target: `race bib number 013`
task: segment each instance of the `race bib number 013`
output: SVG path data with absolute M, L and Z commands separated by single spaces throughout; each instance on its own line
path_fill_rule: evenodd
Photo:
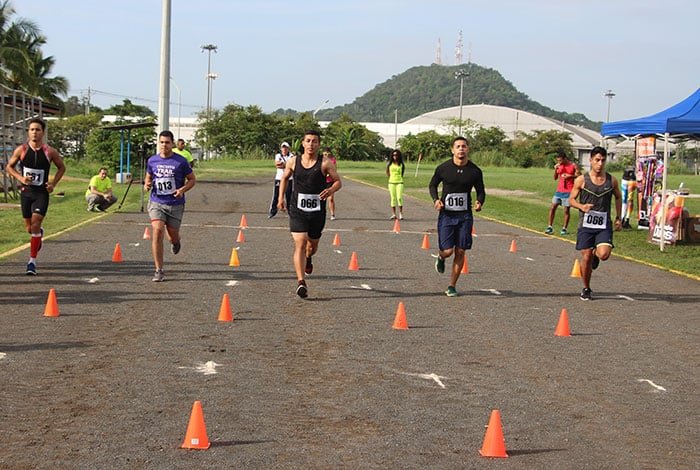
M 583 222 L 582 226 L 585 228 L 594 229 L 605 229 L 607 226 L 607 212 L 592 211 L 592 210 L 583 215 Z
M 319 194 L 308 194 L 298 193 L 297 207 L 298 209 L 305 212 L 315 212 L 321 210 L 321 200 Z
M 23 176 L 30 179 L 28 185 L 35 186 L 42 186 L 44 182 L 44 169 L 34 169 L 25 167 L 23 170 Z
M 176 190 L 175 179 L 172 177 L 164 177 L 160 178 L 155 178 L 155 185 L 156 193 L 160 195 L 169 195 L 174 194 Z
M 452 211 L 465 211 L 469 209 L 468 205 L 469 197 L 468 193 L 449 193 L 445 198 L 444 204 L 446 209 Z

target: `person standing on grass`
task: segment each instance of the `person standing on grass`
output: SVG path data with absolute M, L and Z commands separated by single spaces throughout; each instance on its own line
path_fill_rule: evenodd
M 152 156 L 148 159 L 144 184 L 144 189 L 151 192 L 148 207 L 148 212 L 153 232 L 151 245 L 155 268 L 153 282 L 161 282 L 165 279 L 163 267 L 164 262 L 163 253 L 163 243 L 166 232 L 171 244 L 171 252 L 176 255 L 181 250 L 181 240 L 179 231 L 184 213 L 185 203 L 185 193 L 195 185 L 195 175 L 190 165 L 186 159 L 173 151 L 174 136 L 171 131 L 165 130 L 160 133 L 158 139 L 159 153 Z
M 275 163 L 276 171 L 272 198 L 268 214 L 268 218 L 273 218 L 278 212 L 277 206 L 279 201 L 280 195 L 279 188 L 280 190 L 280 182 L 286 166 L 287 161 L 292 155 L 290 152 L 290 146 L 285 140 L 280 146 L 280 153 L 276 154 L 275 159 Z M 288 205 L 291 198 L 292 189 L 292 185 L 288 184 L 284 194 L 281 195 L 281 197 L 286 199 Z
M 288 207 L 290 230 L 294 243 L 293 261 L 298 282 L 296 293 L 300 298 L 308 297 L 308 289 L 304 276 L 313 272 L 312 256 L 316 253 L 326 219 L 326 199 L 342 188 L 342 184 L 333 162 L 329 159 L 319 154 L 320 142 L 320 134 L 313 129 L 305 133 L 302 140 L 303 154 L 288 159 L 280 184 L 280 193 L 283 194 L 293 175 L 294 181 L 292 197 Z M 281 212 L 286 210 L 284 197 L 279 197 L 278 208 Z M 332 184 L 327 185 L 326 176 L 332 178 Z
M 601 261 L 605 261 L 610 257 L 613 247 L 613 225 L 610 215 L 612 197 L 615 196 L 615 209 L 617 215 L 614 222 L 615 231 L 621 230 L 621 208 L 622 204 L 621 193 L 617 180 L 611 175 L 605 171 L 607 152 L 604 148 L 597 146 L 590 151 L 590 171 L 576 178 L 569 199 L 570 206 L 580 210 L 577 234 L 576 249 L 581 251 L 582 256 L 581 267 L 583 287 L 579 298 L 586 301 L 592 299 L 592 291 L 590 285 L 592 270 L 596 269 Z
M 49 195 L 54 189 L 64 174 L 66 169 L 63 160 L 57 151 L 43 142 L 46 127 L 46 123 L 40 118 L 29 119 L 28 132 L 28 141 L 16 148 L 7 164 L 7 172 L 21 183 L 21 209 L 26 229 L 31 236 L 30 243 L 30 256 L 26 269 L 26 275 L 37 275 L 36 268 L 38 253 L 42 246 L 43 231 L 42 223 L 47 213 L 49 204 Z M 57 169 L 51 181 L 48 181 L 52 162 Z M 19 169 L 15 168 L 19 163 Z
M 399 220 L 403 220 L 403 200 L 404 178 L 405 165 L 400 150 L 396 150 L 392 151 L 389 162 L 386 169 L 386 174 L 388 178 L 388 188 L 390 195 L 390 202 L 392 213 L 390 219 L 392 220 L 397 218 L 397 205 L 398 207 L 398 216 Z
M 552 226 L 557 208 L 560 204 L 564 209 L 564 221 L 562 229 L 560 231 L 560 235 L 568 235 L 567 231 L 570 218 L 569 196 L 574 183 L 574 178 L 580 174 L 577 165 L 571 162 L 563 151 L 559 151 L 556 157 L 556 163 L 554 167 L 553 179 L 558 181 L 557 187 L 552 199 L 552 203 L 549 212 L 548 225 L 545 231 L 546 234 L 552 234 L 553 230 Z
M 476 191 L 476 201 L 473 209 L 478 212 L 482 209 L 486 196 L 484 187 L 482 171 L 469 158 L 469 151 L 468 140 L 464 137 L 460 136 L 455 138 L 452 144 L 452 151 L 453 157 L 437 167 L 429 184 L 429 191 L 433 201 L 435 209 L 439 211 L 438 224 L 439 251 L 435 264 L 435 268 L 438 273 L 445 273 L 445 259 L 454 254 L 450 283 L 445 293 L 449 297 L 457 296 L 456 285 L 465 261 L 465 250 L 471 249 L 473 220 L 472 207 L 472 188 Z M 442 196 L 438 196 L 438 187 L 442 183 Z

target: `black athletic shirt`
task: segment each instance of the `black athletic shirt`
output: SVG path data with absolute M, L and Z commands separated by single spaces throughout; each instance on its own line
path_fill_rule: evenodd
M 465 166 L 457 166 L 452 159 L 441 164 L 436 168 L 433 176 L 429 184 L 429 192 L 434 202 L 439 198 L 445 205 L 444 210 L 453 213 L 471 213 L 472 202 L 471 197 L 472 188 L 476 190 L 476 198 L 483 205 L 486 197 L 483 180 L 483 173 L 470 159 Z M 442 182 L 442 196 L 438 197 L 438 187 Z
M 326 180 L 326 176 L 322 171 L 323 156 L 318 156 L 314 165 L 310 168 L 304 168 L 302 164 L 302 157 L 301 155 L 296 158 L 294 171 L 293 174 L 294 184 L 291 203 L 289 204 L 291 213 L 295 215 L 312 216 L 321 215 L 325 218 L 326 210 L 326 200 L 321 201 L 318 195 L 327 187 Z M 299 194 L 307 196 L 300 198 Z M 297 207 L 300 202 L 302 207 Z
M 49 181 L 50 161 L 44 150 L 48 151 L 48 146 L 42 145 L 39 149 L 35 150 L 28 143 L 23 150 L 23 155 L 20 159 L 21 164 L 19 171 L 22 175 L 31 174 L 33 180 L 36 184 L 23 185 L 22 191 L 41 192 L 48 192 L 46 185 Z
M 584 183 L 583 187 L 579 193 L 578 199 L 580 204 L 593 204 L 592 211 L 604 212 L 607 213 L 607 225 L 609 228 L 611 221 L 610 215 L 613 192 L 612 176 L 606 172 L 603 184 L 599 185 L 594 184 L 591 180 L 589 172 L 584 174 Z M 579 210 L 580 215 L 579 222 L 579 228 L 583 225 L 584 218 L 583 211 Z

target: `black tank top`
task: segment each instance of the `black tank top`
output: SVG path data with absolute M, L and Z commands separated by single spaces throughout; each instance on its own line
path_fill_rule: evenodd
M 27 146 L 23 150 L 23 155 L 20 160 L 21 164 L 20 173 L 23 175 L 31 175 L 35 184 L 23 185 L 24 190 L 37 191 L 47 191 L 46 184 L 48 182 L 50 167 L 50 161 L 44 150 L 48 148 L 45 144 L 35 150 L 28 144 L 24 144 Z
M 321 201 L 318 196 L 326 187 L 326 177 L 322 171 L 322 166 L 323 156 L 318 156 L 314 165 L 310 168 L 304 168 L 302 164 L 302 156 L 300 155 L 296 160 L 293 174 L 294 184 L 292 199 L 292 204 L 289 206 L 293 213 L 311 216 L 323 214 L 325 218 L 326 204 L 325 200 Z M 300 194 L 305 196 L 299 197 Z
M 612 176 L 606 172 L 603 184 L 599 185 L 594 184 L 591 179 L 589 173 L 584 173 L 584 185 L 579 194 L 579 203 L 584 204 L 593 204 L 592 210 L 594 211 L 607 213 L 608 227 L 611 222 L 610 214 L 613 191 Z M 581 215 L 579 219 L 579 228 L 583 223 L 583 212 L 579 211 Z

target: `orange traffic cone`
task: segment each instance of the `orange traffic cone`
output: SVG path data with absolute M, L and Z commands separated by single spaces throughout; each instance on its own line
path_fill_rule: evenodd
M 149 232 L 149 227 L 145 227 L 144 233 L 143 234 L 142 239 L 146 240 L 150 240 L 151 239 L 150 230 Z
M 575 259 L 575 261 L 571 272 L 570 277 L 577 278 L 581 278 L 582 276 L 581 267 L 578 259 Z
M 394 223 L 392 231 L 397 234 L 400 233 L 401 229 L 400 228 L 400 223 L 398 218 L 396 218 Z
M 240 223 L 239 227 L 242 229 L 248 228 L 248 225 L 247 220 L 245 215 L 244 213 L 241 217 Z
M 358 259 L 356 252 L 352 252 L 351 259 L 347 270 L 351 270 L 355 271 L 359 270 L 359 266 Z
M 518 252 L 517 251 L 517 248 L 516 241 L 514 240 L 512 240 L 509 250 L 509 252 L 514 253 Z
M 503 458 L 508 457 L 505 446 L 505 442 L 502 430 L 500 415 L 499 410 L 493 410 L 490 417 L 482 448 L 479 452 L 484 457 L 494 457 Z
M 191 415 L 183 444 L 182 443 L 181 448 L 190 449 L 208 449 L 210 446 L 210 442 L 207 436 L 201 403 L 200 401 L 195 401 L 192 408 Z
M 112 262 L 119 263 L 123 261 L 122 256 L 121 248 L 119 243 L 116 243 L 116 244 L 112 257 Z
M 555 330 L 555 336 L 567 337 L 571 335 L 569 323 L 568 313 L 566 308 L 563 308 L 561 311 L 559 320 Z
M 54 288 L 51 288 L 48 295 L 47 301 L 44 312 L 44 317 L 59 317 L 59 308 L 57 302 L 55 290 Z
M 229 294 L 224 294 L 222 300 L 220 308 L 219 316 L 218 317 L 218 321 L 229 322 L 233 321 L 233 316 L 230 304 Z
M 240 263 L 238 255 L 238 249 L 234 247 L 232 251 L 230 259 L 229 266 L 234 267 L 239 267 Z
M 238 243 L 244 243 L 245 241 L 245 237 L 243 231 L 244 230 L 239 230 L 239 232 L 236 241 Z
M 463 266 L 461 270 L 461 274 L 467 274 L 469 273 L 468 260 L 466 255 L 465 253 Z
M 421 248 L 425 250 L 429 250 L 431 248 L 428 234 L 424 234 L 423 240 L 422 243 Z
M 339 236 L 340 235 L 336 233 L 333 240 L 333 246 L 339 246 L 341 245 L 341 241 Z
M 399 302 L 396 313 L 393 325 L 392 326 L 393 329 L 402 330 L 407 330 L 409 329 L 406 316 L 404 302 Z

